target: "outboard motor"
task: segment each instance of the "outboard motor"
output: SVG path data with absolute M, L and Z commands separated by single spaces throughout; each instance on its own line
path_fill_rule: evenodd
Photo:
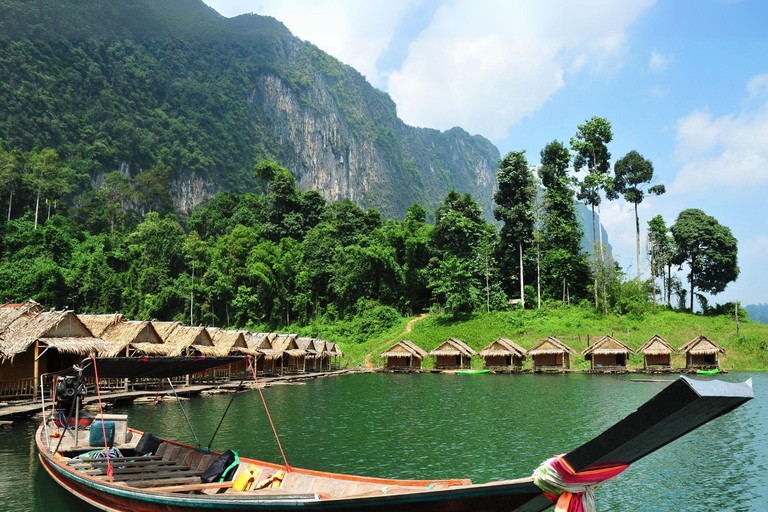
M 86 388 L 85 384 L 74 377 L 59 377 L 56 387 L 56 400 L 55 417 L 56 425 L 60 427 L 75 427 L 75 402 L 83 399 L 86 394 Z M 80 411 L 80 426 L 88 426 L 93 420 L 91 416 L 83 411 Z

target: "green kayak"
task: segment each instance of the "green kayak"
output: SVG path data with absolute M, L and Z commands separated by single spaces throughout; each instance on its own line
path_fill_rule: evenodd
M 714 369 L 710 370 L 697 370 L 697 374 L 711 375 L 720 373 L 719 372 L 719 369 Z

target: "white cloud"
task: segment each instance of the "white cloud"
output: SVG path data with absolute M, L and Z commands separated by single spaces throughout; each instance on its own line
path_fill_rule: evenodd
M 653 0 L 636 0 L 621 2 L 594 0 L 588 2 L 523 0 L 515 2 L 494 2 L 490 0 L 449 0 L 439 7 L 430 25 L 410 45 L 408 55 L 400 69 L 389 75 L 388 90 L 397 104 L 400 117 L 410 124 L 445 129 L 458 126 L 497 140 L 505 136 L 510 126 L 539 109 L 557 91 L 565 85 L 565 74 L 588 66 L 595 70 L 620 65 L 626 38 L 626 29 Z
M 673 193 L 684 193 L 730 189 L 735 191 L 752 192 L 764 191 L 768 181 L 768 101 L 755 106 L 745 105 L 740 112 L 716 117 L 708 110 L 697 110 L 677 121 L 677 141 L 675 156 L 680 166 L 680 170 L 670 188 Z M 749 80 L 748 93 L 753 96 L 764 74 Z
M 765 96 L 768 91 L 768 73 L 754 76 L 749 79 L 747 83 L 746 90 L 749 95 L 746 101 L 750 101 L 757 98 Z
M 669 65 L 672 61 L 672 57 L 665 56 L 663 55 L 655 49 L 651 53 L 651 55 L 648 66 L 649 70 L 659 72 L 665 70 Z
M 385 53 L 401 19 L 422 0 L 398 0 L 376 1 L 335 0 L 207 0 L 205 1 L 224 15 L 231 16 L 245 12 L 254 12 L 258 14 L 271 16 L 282 22 L 295 36 L 310 42 L 336 58 L 358 70 L 375 86 L 383 86 L 386 77 L 376 66 L 377 60 Z

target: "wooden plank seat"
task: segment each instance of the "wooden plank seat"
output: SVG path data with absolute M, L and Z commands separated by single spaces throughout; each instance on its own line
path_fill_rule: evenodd
M 115 461 L 110 458 L 110 465 L 117 467 L 139 467 L 146 466 L 169 465 L 177 463 L 173 461 Z M 107 467 L 108 465 L 105 459 L 104 461 L 98 460 L 100 461 L 92 461 L 70 464 L 70 467 L 77 469 L 83 468 L 88 469 Z
M 128 467 L 124 468 L 118 467 L 113 467 L 113 475 L 144 474 L 183 470 L 189 470 L 189 466 L 175 465 L 169 465 L 150 467 Z M 105 474 L 108 468 L 107 466 L 96 468 L 94 468 L 83 470 L 84 473 L 96 475 L 99 474 Z
M 163 458 L 160 456 L 136 456 L 132 457 L 112 457 L 109 459 L 112 463 L 119 462 L 125 462 L 141 460 L 142 461 L 156 460 L 160 460 Z M 106 463 L 106 458 L 102 459 L 71 459 L 66 461 L 69 466 L 85 463 L 93 463 L 102 462 Z

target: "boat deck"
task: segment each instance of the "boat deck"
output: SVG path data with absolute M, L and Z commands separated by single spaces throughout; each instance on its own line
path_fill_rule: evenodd
M 217 483 L 202 483 L 201 475 L 221 453 L 215 452 L 211 453 L 170 441 L 162 442 L 154 455 L 144 456 L 132 455 L 142 433 L 131 429 L 130 442 L 116 446 L 124 456 L 111 459 L 113 483 L 120 486 L 166 493 L 187 493 L 216 495 L 236 493 L 240 496 L 312 496 L 321 499 L 371 497 L 441 489 L 472 484 L 469 479 L 420 481 L 368 478 L 296 469 L 286 474 L 278 488 L 267 488 L 251 491 L 235 491 L 232 484 L 242 472 L 253 466 L 258 470 L 256 482 L 268 481 L 284 467 L 264 462 L 242 458 L 232 481 Z M 104 447 L 88 445 L 88 430 L 80 430 L 76 447 L 73 434 L 65 433 L 58 451 L 67 467 L 79 474 L 105 482 L 109 481 L 107 459 L 78 459 L 77 455 Z M 51 440 L 51 447 L 55 448 L 60 441 L 56 438 Z M 44 429 L 40 433 L 42 444 L 46 443 Z

